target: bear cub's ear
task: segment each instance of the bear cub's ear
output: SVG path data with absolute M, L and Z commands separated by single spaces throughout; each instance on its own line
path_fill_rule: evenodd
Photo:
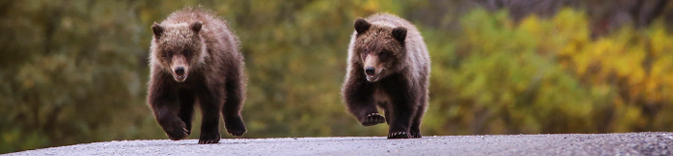
M 354 27 L 357 32 L 357 34 L 361 34 L 363 33 L 370 28 L 371 24 L 364 20 L 365 19 L 359 18 L 355 21 Z
M 160 25 L 157 23 L 155 21 L 151 28 L 154 34 L 154 37 L 157 39 L 159 39 L 163 32 L 164 32 L 164 28 Z
M 397 27 L 392 30 L 392 36 L 397 40 L 402 43 L 404 43 L 404 41 L 406 37 L 406 35 L 407 29 L 403 27 Z
M 192 26 L 190 26 L 191 30 L 192 30 L 196 33 L 197 33 L 201 30 L 202 26 L 202 22 L 200 21 L 198 21 L 196 22 L 190 25 Z

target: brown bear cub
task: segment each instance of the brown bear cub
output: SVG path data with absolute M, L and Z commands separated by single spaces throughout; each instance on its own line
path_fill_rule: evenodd
M 173 13 L 160 23 L 154 23 L 151 28 L 154 34 L 150 49 L 150 75 L 147 103 L 151 107 L 158 122 L 170 139 L 177 140 L 184 139 L 190 135 L 195 105 L 198 102 L 203 116 L 199 144 L 219 143 L 220 137 L 219 130 L 220 114 L 221 112 L 227 132 L 235 136 L 242 136 L 246 130 L 240 114 L 245 97 L 246 80 L 243 69 L 244 65 L 244 58 L 239 50 L 239 42 L 237 36 L 229 30 L 227 23 L 216 16 L 211 12 L 200 8 L 187 8 Z
M 428 102 L 428 91 L 430 68 L 430 63 L 428 51 L 421 35 L 414 25 L 403 19 L 389 14 L 377 14 L 364 19 L 357 19 L 354 25 L 355 31 L 352 36 L 348 49 L 348 66 L 344 84 L 342 88 L 342 95 L 348 109 L 364 126 L 370 126 L 385 122 L 389 124 L 388 138 L 421 138 L 420 124 Z M 385 117 L 378 112 L 377 105 L 384 111 Z

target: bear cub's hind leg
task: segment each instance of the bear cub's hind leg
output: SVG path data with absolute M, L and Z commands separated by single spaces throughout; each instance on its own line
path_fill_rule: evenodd
M 420 127 L 422 120 L 423 115 L 425 111 L 425 107 L 423 105 L 416 110 L 415 118 L 414 116 L 410 129 L 410 134 L 412 138 L 422 138 Z
M 180 112 L 179 110 L 178 116 L 185 124 L 185 128 L 187 131 L 187 135 L 190 135 L 191 133 L 192 124 L 194 111 L 195 98 L 193 94 L 188 91 L 181 91 L 179 92 L 179 96 Z
M 201 132 L 199 140 L 199 144 L 211 144 L 218 143 L 220 139 L 219 127 L 219 113 L 218 109 L 217 100 L 210 98 L 202 97 L 204 98 L 200 98 L 200 103 L 202 114 L 202 121 Z
M 411 137 L 409 131 L 412 120 L 413 115 L 414 117 L 415 110 L 409 108 L 404 106 L 400 105 L 402 101 L 398 101 L 397 105 L 393 106 L 393 111 L 391 112 L 395 113 L 390 115 L 394 118 L 390 119 L 391 123 L 390 123 L 388 138 L 392 139 L 397 138 L 409 138 Z

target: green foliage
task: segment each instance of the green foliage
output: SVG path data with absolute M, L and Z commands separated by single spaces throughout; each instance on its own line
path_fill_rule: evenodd
M 384 136 L 387 132 L 387 125 L 363 127 L 348 113 L 341 101 L 340 89 L 345 73 L 347 48 L 354 18 L 387 11 L 404 17 L 432 3 L 413 1 L 346 0 L 340 1 L 317 0 L 283 1 L 200 1 L 190 0 L 174 2 L 152 0 L 120 1 L 34 0 L 34 1 L 0 1 L 0 66 L 0 145 L 0 153 L 29 149 L 86 142 L 127 139 L 166 139 L 165 135 L 155 120 L 145 102 L 148 73 L 147 62 L 152 23 L 160 21 L 172 12 L 187 6 L 201 5 L 216 12 L 229 22 L 241 41 L 249 79 L 247 98 L 243 113 L 248 132 L 245 137 L 364 136 L 371 135 Z M 515 23 L 505 11 L 490 12 L 475 8 L 461 16 L 435 15 L 441 22 L 424 23 L 410 19 L 422 31 L 432 59 L 430 103 L 422 128 L 424 135 L 603 132 L 654 131 L 671 131 L 673 92 L 673 37 L 661 20 L 644 29 L 623 28 L 613 34 L 597 39 L 590 39 L 589 19 L 583 12 L 565 9 L 549 19 L 543 19 L 533 15 Z M 200 118 L 198 113 L 191 138 L 198 138 Z
M 131 136 L 116 128 L 120 125 L 130 125 L 124 122 L 136 123 L 139 117 L 144 116 L 131 109 L 129 103 L 142 104 L 144 90 L 141 86 L 145 83 L 142 77 L 146 77 L 145 65 L 146 46 L 138 42 L 147 36 L 133 14 L 126 12 L 119 12 L 107 6 L 115 2 L 83 3 L 70 3 L 66 1 L 11 1 L 8 10 L 4 12 L 0 28 L 3 36 L 0 40 L 3 49 L 0 57 L 3 67 L 0 71 L 0 81 L 5 82 L 0 85 L 0 113 L 4 115 L 0 122 L 0 132 L 4 136 L 0 140 L 0 151 L 4 152 L 31 148 L 98 140 L 119 139 Z M 120 112 L 113 110 L 125 110 Z

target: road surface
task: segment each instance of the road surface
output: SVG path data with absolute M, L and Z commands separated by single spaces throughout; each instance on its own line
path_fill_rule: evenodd
M 31 150 L 6 154 L 10 155 L 140 155 L 144 156 L 153 155 L 192 155 L 196 156 L 215 155 L 355 155 L 497 155 L 673 155 L 673 132 L 645 132 L 640 133 L 584 134 L 550 134 L 528 135 L 482 135 L 460 136 L 425 136 L 420 139 L 397 139 L 393 140 L 382 137 L 334 137 L 312 138 L 272 138 L 250 139 L 222 139 L 219 144 L 203 145 L 197 144 L 198 140 L 183 140 L 179 141 L 161 140 L 136 140 L 101 142 Z

